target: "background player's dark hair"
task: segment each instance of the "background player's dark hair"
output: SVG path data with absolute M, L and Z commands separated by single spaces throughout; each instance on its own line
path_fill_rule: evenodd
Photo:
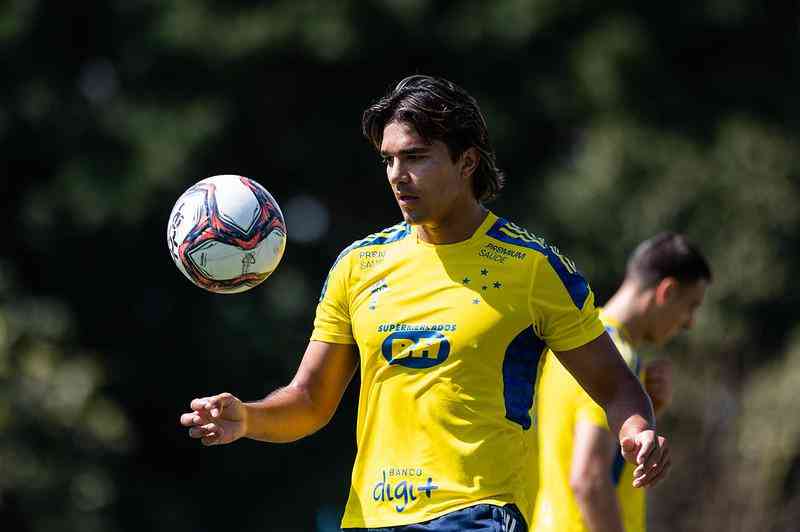
M 634 251 L 627 264 L 626 277 L 637 280 L 643 286 L 650 287 L 655 285 L 666 277 L 672 277 L 681 282 L 687 282 L 691 283 L 699 280 L 712 281 L 712 275 L 710 267 L 706 259 L 696 246 L 691 243 L 684 235 L 671 232 L 663 232 L 641 243 Z
M 446 144 L 454 163 L 469 147 L 476 147 L 481 159 L 473 175 L 473 192 L 478 201 L 485 202 L 495 198 L 504 185 L 505 175 L 496 166 L 494 150 L 490 142 L 485 120 L 475 99 L 460 87 L 446 79 L 422 75 L 413 75 L 401 80 L 391 92 L 379 99 L 365 110 L 362 117 L 362 132 L 375 148 L 380 150 L 385 125 L 395 120 L 412 125 L 420 136 L 428 142 L 438 140 Z

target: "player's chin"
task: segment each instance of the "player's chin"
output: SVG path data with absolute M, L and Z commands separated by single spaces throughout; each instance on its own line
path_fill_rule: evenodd
M 414 225 L 420 225 L 426 221 L 426 217 L 422 211 L 415 209 L 410 209 L 401 207 L 401 212 L 403 216 L 405 222 Z

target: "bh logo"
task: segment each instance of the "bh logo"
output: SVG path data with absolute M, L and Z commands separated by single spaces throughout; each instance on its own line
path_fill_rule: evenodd
M 400 365 L 406 367 L 418 369 L 432 367 L 443 362 L 448 358 L 450 350 L 450 344 L 442 333 L 435 331 L 398 331 L 387 337 L 382 344 L 382 354 L 390 365 Z

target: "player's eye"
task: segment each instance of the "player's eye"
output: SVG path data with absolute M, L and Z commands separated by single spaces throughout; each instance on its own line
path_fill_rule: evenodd
M 385 166 L 391 166 L 393 158 L 388 156 L 382 156 L 381 159 L 381 163 Z

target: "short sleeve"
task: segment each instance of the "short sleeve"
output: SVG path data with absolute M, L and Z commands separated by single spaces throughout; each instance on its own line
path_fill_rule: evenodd
M 563 256 L 554 248 L 549 248 L 534 269 L 530 294 L 530 301 L 532 321 L 539 335 L 553 351 L 564 351 L 577 348 L 595 339 L 605 331 L 594 303 L 594 296 L 587 282 L 570 260 Z
M 349 266 L 350 262 L 345 251 L 336 261 L 330 271 L 323 287 L 319 302 L 317 306 L 314 324 L 314 328 L 311 339 L 330 343 L 345 344 L 354 344 L 349 306 L 348 292 Z

